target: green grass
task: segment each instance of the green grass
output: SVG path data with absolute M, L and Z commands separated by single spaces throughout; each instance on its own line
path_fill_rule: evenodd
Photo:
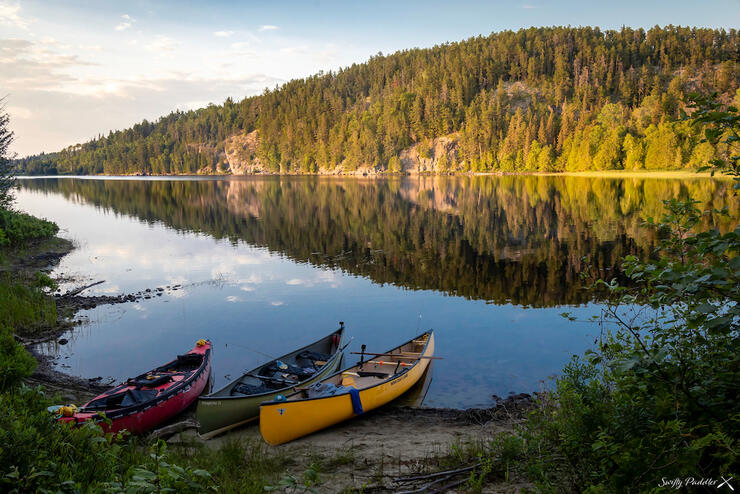
M 50 280 L 44 275 L 37 275 L 36 279 L 19 281 L 11 278 L 10 273 L 0 274 L 0 327 L 6 327 L 18 334 L 32 334 L 53 327 L 57 321 L 57 310 L 55 300 L 43 291 L 43 286 L 49 286 Z
M 11 247 L 18 246 L 30 241 L 54 237 L 59 229 L 55 223 L 26 214 L 13 211 L 8 209 L 0 208 L 0 247 Z
M 195 442 L 170 448 L 170 459 L 180 464 L 203 469 L 211 473 L 220 493 L 264 493 L 266 485 L 277 484 L 285 471 L 288 467 L 297 463 L 287 455 L 271 452 L 263 442 L 255 440 L 243 440 L 233 439 L 223 443 L 219 449 L 214 449 L 200 442 Z

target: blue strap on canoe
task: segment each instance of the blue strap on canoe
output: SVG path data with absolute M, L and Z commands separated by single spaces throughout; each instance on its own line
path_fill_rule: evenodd
M 359 415 L 363 413 L 362 403 L 361 402 L 359 390 L 355 388 L 349 388 L 349 395 L 350 395 L 354 413 L 357 415 Z

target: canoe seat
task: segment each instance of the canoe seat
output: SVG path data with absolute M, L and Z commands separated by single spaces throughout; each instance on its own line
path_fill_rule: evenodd
M 361 377 L 378 377 L 384 379 L 390 377 L 390 374 L 381 372 L 363 371 L 358 371 L 357 374 Z

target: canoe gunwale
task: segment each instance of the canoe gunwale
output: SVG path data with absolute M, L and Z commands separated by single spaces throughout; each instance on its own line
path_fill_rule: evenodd
M 252 400 L 264 396 L 268 396 L 281 393 L 315 380 L 319 375 L 322 380 L 330 376 L 321 376 L 323 369 L 330 369 L 335 361 L 343 355 L 344 348 L 342 345 L 344 338 L 344 328 L 341 328 L 316 341 L 282 356 L 262 364 L 238 377 L 221 388 L 207 395 L 198 397 L 198 401 L 233 400 Z M 323 341 L 332 337 L 338 333 L 340 334 L 339 346 L 330 359 L 327 360 L 325 365 L 314 375 L 292 385 L 281 388 L 274 389 L 266 392 L 240 396 L 230 395 L 217 395 L 217 394 L 235 386 L 244 377 L 277 360 L 286 359 L 290 356 L 297 354 Z
M 277 401 L 267 401 L 260 404 L 260 407 L 267 406 L 277 406 L 284 405 L 291 402 L 305 402 L 330 398 L 347 395 L 351 392 L 348 390 L 329 396 L 320 396 L 309 398 L 309 397 L 292 400 L 290 400 L 290 396 L 293 396 L 301 392 L 291 393 L 286 401 L 279 402 Z M 411 366 L 403 368 L 404 370 L 369 386 L 357 390 L 362 392 L 393 381 L 406 374 L 418 364 L 423 359 L 419 358 Z M 389 353 L 410 343 L 428 334 L 428 336 L 423 349 L 420 355 L 424 355 L 430 342 L 433 330 L 429 330 L 399 345 L 386 353 Z M 351 366 L 347 367 L 321 379 L 319 382 L 325 381 L 357 367 L 360 364 L 358 363 Z

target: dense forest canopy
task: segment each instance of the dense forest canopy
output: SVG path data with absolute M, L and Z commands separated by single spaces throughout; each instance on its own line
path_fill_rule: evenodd
M 724 150 L 701 141 L 699 130 L 680 118 L 688 92 L 718 92 L 723 103 L 740 102 L 740 44 L 736 30 L 693 28 L 668 26 L 664 28 L 607 30 L 595 28 L 547 27 L 502 32 L 424 49 L 411 49 L 388 55 L 378 54 L 365 63 L 293 81 L 257 96 L 187 112 L 176 111 L 154 122 L 147 121 L 56 153 L 29 157 L 18 161 L 21 173 L 133 174 L 173 174 L 268 172 L 278 173 L 406 171 L 413 169 L 433 171 L 556 171 L 696 168 Z

